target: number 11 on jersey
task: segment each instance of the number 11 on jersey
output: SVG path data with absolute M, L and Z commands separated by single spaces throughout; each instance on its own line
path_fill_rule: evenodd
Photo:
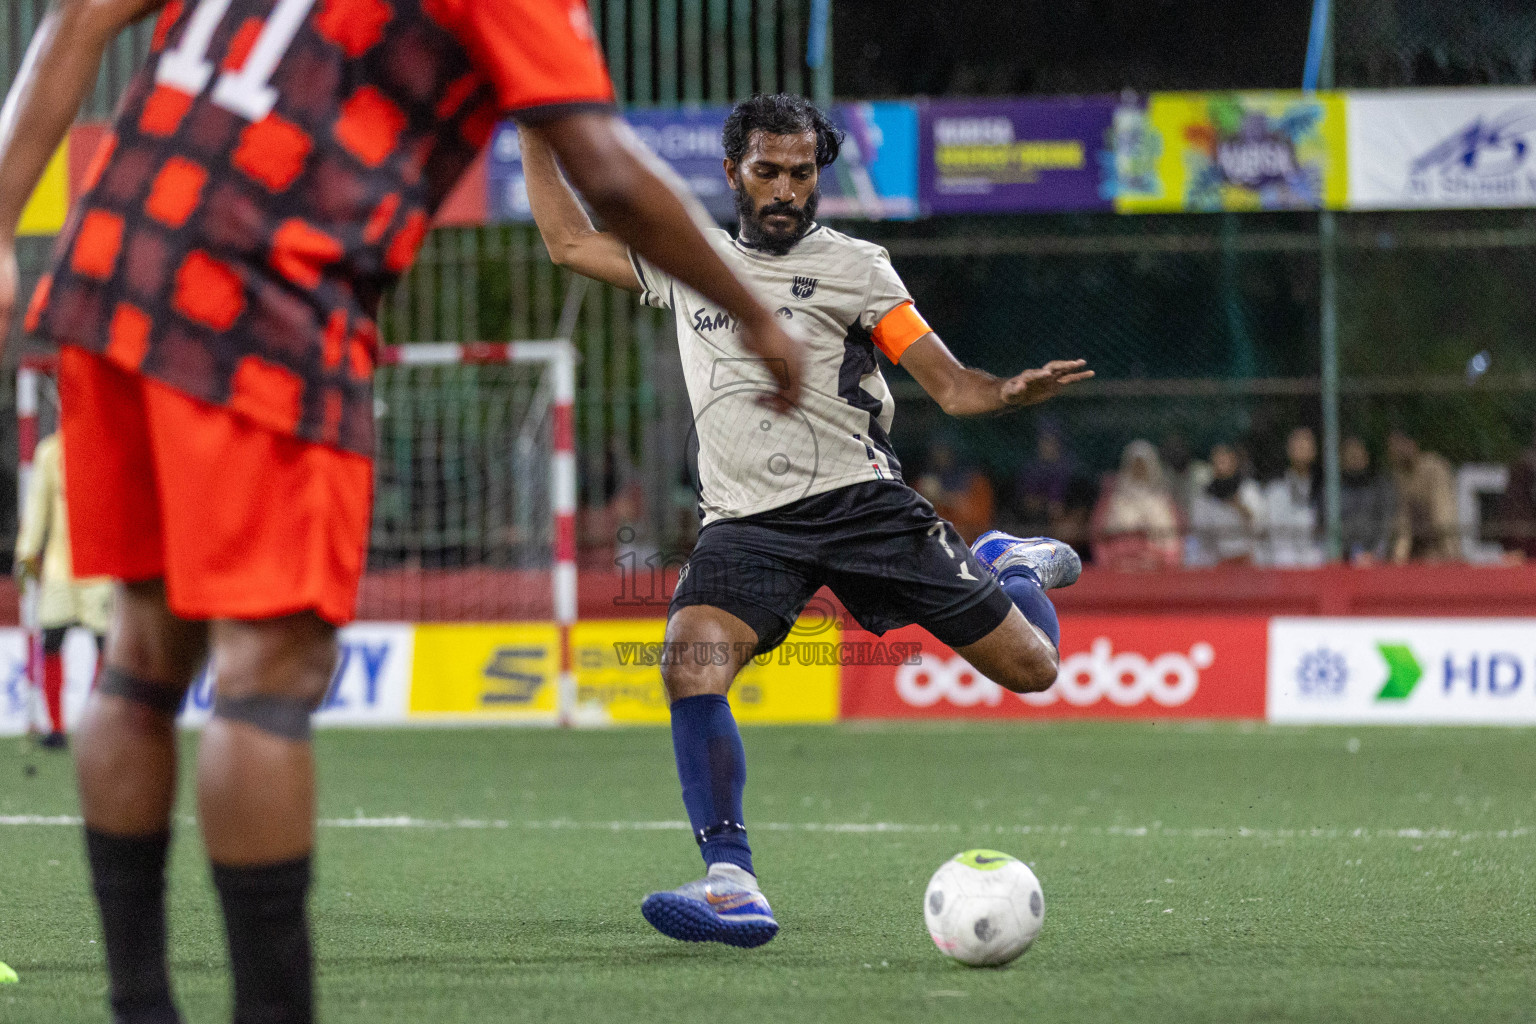
M 271 78 L 312 8 L 316 0 L 278 0 L 240 69 L 223 72 L 211 97 L 215 104 L 253 122 L 264 119 L 276 104 L 278 93 L 270 84 Z M 228 13 L 233 0 L 200 0 L 177 47 L 163 54 L 156 70 L 156 82 L 195 96 L 202 95 L 216 69 L 207 57 L 215 31 Z

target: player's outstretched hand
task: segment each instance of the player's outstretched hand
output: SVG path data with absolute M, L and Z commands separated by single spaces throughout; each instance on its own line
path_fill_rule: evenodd
M 1002 388 L 1003 399 L 1009 406 L 1022 406 L 1040 403 L 1056 396 L 1069 385 L 1095 377 L 1094 371 L 1084 369 L 1087 361 L 1079 359 L 1048 362 L 1043 368 L 1027 370 L 1004 382 Z
M 762 403 L 782 413 L 799 406 L 804 359 L 802 344 L 783 329 L 775 318 L 770 315 L 757 324 L 750 326 L 743 324 L 744 342 L 747 348 L 762 360 L 775 379 L 777 387 L 774 393 L 763 397 Z

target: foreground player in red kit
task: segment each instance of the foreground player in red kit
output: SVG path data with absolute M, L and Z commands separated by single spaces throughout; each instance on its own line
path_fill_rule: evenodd
M 310 712 L 323 697 L 336 661 L 335 628 L 352 617 L 370 524 L 374 315 L 382 293 L 412 261 L 436 210 L 504 114 L 547 141 L 598 214 L 639 253 L 740 317 L 778 381 L 777 402 L 797 401 L 799 350 L 708 247 L 689 208 L 655 172 L 612 113 L 612 89 L 579 0 L 54 0 L 0 118 L 0 317 L 15 305 L 14 228 L 27 198 L 94 81 L 104 48 L 124 26 L 159 9 L 150 60 L 133 81 L 29 313 L 29 327 L 59 344 L 64 452 L 77 572 L 122 579 L 105 672 L 79 732 L 78 769 L 90 871 L 103 923 L 113 1011 L 119 1024 L 178 1022 L 166 966 L 164 875 L 176 781 L 174 717 L 193 675 L 210 655 L 217 685 L 213 719 L 201 737 L 197 782 L 201 826 L 227 928 L 238 1024 L 312 1021 L 312 971 L 305 906 L 314 836 Z

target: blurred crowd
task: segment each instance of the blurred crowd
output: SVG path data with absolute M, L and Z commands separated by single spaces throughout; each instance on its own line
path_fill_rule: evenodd
M 1203 458 L 1192 455 L 1180 437 L 1133 441 L 1124 448 L 1116 471 L 1097 475 L 1079 465 L 1060 431 L 1047 424 L 1038 435 L 1035 452 L 1013 479 L 997 483 L 949 442 L 934 442 L 915 485 L 969 541 L 993 526 L 1023 535 L 1049 535 L 1072 543 L 1089 562 L 1118 569 L 1135 570 L 1242 565 L 1300 568 L 1320 566 L 1327 560 L 1322 471 L 1317 434 L 1308 426 L 1295 427 L 1284 439 L 1283 461 L 1272 451 L 1261 461 L 1239 441 L 1215 444 Z M 1341 443 L 1341 538 L 1344 559 L 1355 565 L 1461 560 L 1513 563 L 1536 557 L 1536 439 L 1508 466 L 1456 466 L 1439 454 L 1426 450 L 1403 429 L 1393 429 L 1378 454 L 1360 436 L 1346 436 Z M 1265 479 L 1255 467 L 1258 461 L 1283 465 L 1283 470 Z

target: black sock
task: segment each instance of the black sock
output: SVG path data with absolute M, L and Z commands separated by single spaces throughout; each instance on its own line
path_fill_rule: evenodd
M 115 836 L 86 828 L 85 833 L 88 860 L 103 929 L 110 984 L 110 1000 L 117 1024 L 179 1024 L 180 1019 L 172 1001 L 167 966 L 167 935 L 165 913 L 165 868 L 170 842 L 170 832 L 144 837 Z
M 234 1024 L 311 1024 L 313 1017 L 313 974 L 305 903 L 312 869 L 309 857 L 279 864 L 249 867 L 212 865 L 213 879 L 222 904 L 235 988 Z

